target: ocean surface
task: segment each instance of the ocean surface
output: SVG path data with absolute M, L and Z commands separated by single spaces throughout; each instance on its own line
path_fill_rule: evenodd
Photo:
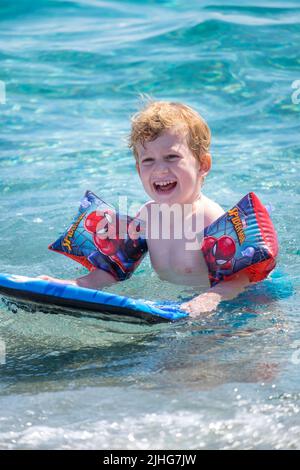
M 279 235 L 280 255 L 274 276 L 249 290 L 234 301 L 222 304 L 215 314 L 199 320 L 149 327 L 59 315 L 31 314 L 20 309 L 13 312 L 0 302 L 0 449 L 179 449 L 293 449 L 300 448 L 300 359 L 299 256 L 300 206 L 299 202 L 300 124 L 300 2 L 213 0 L 170 1 L 30 0 L 0 0 L 0 222 L 1 272 L 33 276 L 43 274 L 72 278 L 86 272 L 79 265 L 46 249 L 69 223 L 85 190 L 90 189 L 112 204 L 120 196 L 127 195 L 132 207 L 138 207 L 147 200 L 126 142 L 131 115 L 140 108 L 140 93 L 158 99 L 182 101 L 196 108 L 207 120 L 212 130 L 213 168 L 205 184 L 204 193 L 228 209 L 249 191 L 255 191 L 263 201 L 273 206 L 272 216 Z M 113 288 L 121 294 L 154 299 L 182 299 L 192 294 L 188 287 L 179 288 L 157 279 L 147 259 L 129 281 Z

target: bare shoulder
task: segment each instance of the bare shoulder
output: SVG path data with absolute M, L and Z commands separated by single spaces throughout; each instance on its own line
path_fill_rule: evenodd
M 205 226 L 209 225 L 220 217 L 225 213 L 224 209 L 217 203 L 214 201 L 203 195 L 202 194 L 203 198 L 204 206 Z
M 138 218 L 142 220 L 147 221 L 149 220 L 149 214 L 151 205 L 155 203 L 155 202 L 151 200 L 151 201 L 146 202 L 139 210 L 136 216 Z

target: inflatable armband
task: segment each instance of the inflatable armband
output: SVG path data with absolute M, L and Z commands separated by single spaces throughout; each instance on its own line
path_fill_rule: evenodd
M 56 241 L 49 246 L 49 249 L 63 254 L 80 263 L 90 270 L 101 269 L 113 275 L 116 280 L 124 280 L 130 277 L 130 276 L 140 263 L 147 252 L 147 243 L 144 234 L 145 228 L 141 220 L 117 213 L 113 207 L 111 207 L 89 190 L 85 194 L 80 206 L 79 211 L 71 225 L 63 235 Z
M 215 285 L 221 281 L 231 279 L 234 274 L 241 271 L 247 272 L 250 282 L 256 282 L 264 279 L 274 268 L 276 264 L 275 260 L 278 253 L 278 244 L 276 232 L 268 212 L 257 196 L 252 192 L 243 197 L 237 205 L 223 215 L 204 230 L 204 236 L 201 248 L 209 271 L 209 277 L 211 285 Z

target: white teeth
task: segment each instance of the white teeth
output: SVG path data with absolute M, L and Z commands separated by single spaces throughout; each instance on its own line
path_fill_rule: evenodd
M 177 182 L 173 180 L 167 180 L 169 181 L 157 182 L 155 183 L 156 185 L 161 186 L 165 186 L 172 183 L 173 183 Z

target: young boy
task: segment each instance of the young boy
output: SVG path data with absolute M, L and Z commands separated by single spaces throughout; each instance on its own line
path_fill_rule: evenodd
M 147 232 L 147 243 L 152 265 L 161 279 L 174 283 L 194 286 L 203 292 L 190 301 L 182 304 L 182 308 L 194 316 L 214 310 L 220 301 L 232 299 L 241 292 L 249 283 L 247 275 L 240 273 L 227 282 L 221 282 L 216 286 L 209 289 L 208 272 L 200 247 L 199 233 L 224 213 L 222 208 L 202 193 L 203 182 L 211 168 L 211 156 L 209 152 L 210 140 L 210 130 L 200 115 L 184 104 L 160 101 L 150 103 L 133 117 L 129 146 L 133 149 L 137 170 L 145 190 L 151 199 L 140 210 L 138 216 L 146 222 Z M 41 275 L 43 278 L 90 288 L 100 288 L 117 282 L 112 275 L 104 271 L 98 269 L 75 280 L 60 280 Z M 196 224 L 198 230 L 193 230 Z

